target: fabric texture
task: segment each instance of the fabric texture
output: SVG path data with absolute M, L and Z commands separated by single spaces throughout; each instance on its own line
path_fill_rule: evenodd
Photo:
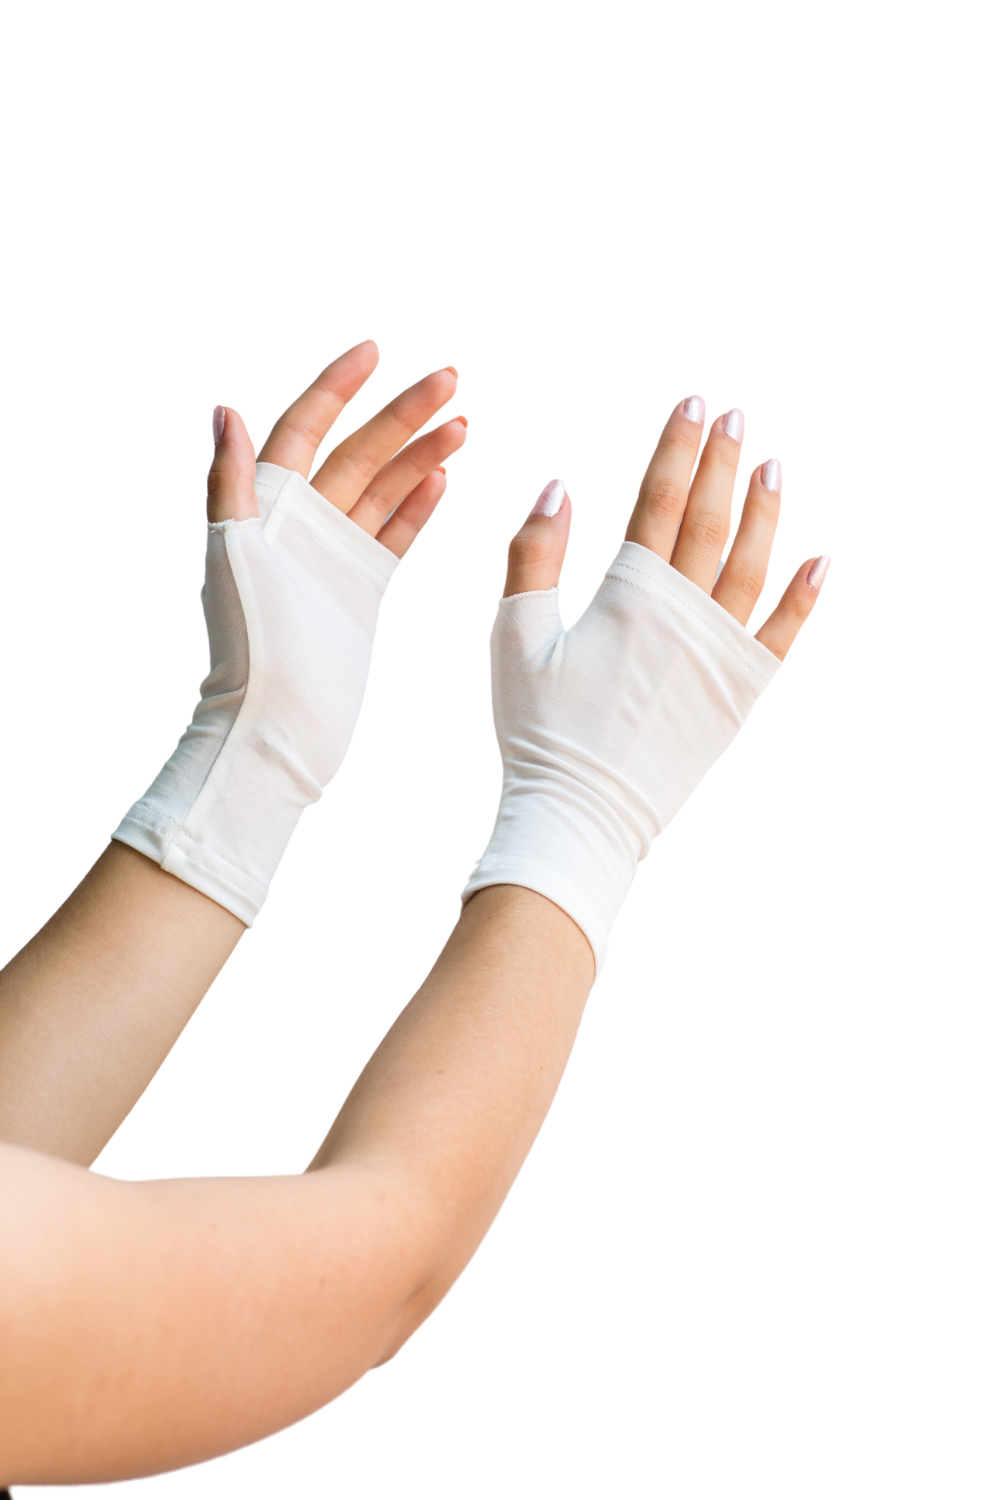
M 251 924 L 265 899 L 269 884 L 303 808 L 316 800 L 340 766 L 353 733 L 365 687 L 380 600 L 398 559 L 333 506 L 298 474 L 270 464 L 258 464 L 256 484 L 260 518 L 209 524 L 205 585 L 202 596 L 209 636 L 210 670 L 189 727 L 151 787 L 130 810 L 113 835 Z
M 463 902 L 483 887 L 504 883 L 532 888 L 564 909 L 588 936 L 599 971 L 605 958 L 609 930 L 635 874 L 638 863 L 736 733 L 781 663 L 708 595 L 647 548 L 626 541 L 582 618 L 566 633 L 560 620 L 557 589 L 501 599 L 491 643 L 494 717 L 504 770 L 502 797 L 492 838 L 463 892 Z

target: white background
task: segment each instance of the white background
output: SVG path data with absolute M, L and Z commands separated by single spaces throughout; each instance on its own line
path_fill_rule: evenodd
M 993 1497 L 998 1493 L 1000 1094 L 993 919 L 997 396 L 994 78 L 986 3 L 525 3 L 62 3 L 26 7 L 5 22 L 2 640 L 4 809 L 3 946 L 12 953 L 70 891 L 185 726 L 207 661 L 199 606 L 203 489 L 215 402 L 239 408 L 256 439 L 327 360 L 364 336 L 379 340 L 383 363 L 356 403 L 356 422 L 424 372 L 454 362 L 470 433 L 440 511 L 387 595 L 363 719 L 342 775 L 297 833 L 261 918 L 99 1166 L 122 1176 L 297 1171 L 307 1160 L 363 1061 L 434 959 L 491 825 L 500 777 L 489 712 L 486 646 L 509 538 L 545 481 L 561 474 L 575 499 L 563 612 L 574 619 L 615 552 L 659 426 L 678 398 L 701 390 L 713 416 L 738 403 L 747 415 L 744 471 L 775 453 L 784 463 L 786 501 L 766 607 L 802 559 L 827 550 L 834 562 L 816 614 L 742 736 L 657 845 L 622 914 L 567 1077 L 538 1144 L 485 1246 L 441 1309 L 396 1360 L 297 1429 L 207 1466 L 119 1488 L 155 1500 L 642 1497 Z

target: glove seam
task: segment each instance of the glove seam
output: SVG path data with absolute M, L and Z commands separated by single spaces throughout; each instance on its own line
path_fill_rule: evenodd
M 211 866 L 199 859 L 197 851 L 209 848 L 206 841 L 175 820 L 167 822 L 152 822 L 134 815 L 134 809 L 130 811 L 121 822 L 120 829 L 131 824 L 157 835 L 164 843 L 163 859 L 167 858 L 172 849 L 177 848 L 187 855 L 178 839 L 177 834 L 189 842 L 194 852 L 189 861 L 207 874 L 214 873 Z M 251 880 L 259 889 L 261 883 L 252 872 L 228 860 L 225 855 L 209 849 L 210 858 L 226 869 Z M 247 897 L 257 902 L 255 893 L 234 879 L 231 883 Z M 151 805 L 138 803 L 134 806 L 144 805 L 147 809 Z

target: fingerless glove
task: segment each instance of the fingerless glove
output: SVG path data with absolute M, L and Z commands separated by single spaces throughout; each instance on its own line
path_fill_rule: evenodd
M 188 730 L 148 791 L 135 803 L 113 835 L 251 924 L 264 901 L 272 877 L 304 806 L 316 801 L 341 764 L 352 735 L 363 696 L 380 600 L 398 559 L 346 517 L 296 473 L 265 463 L 257 465 L 258 518 L 209 524 L 204 603 L 212 666 Z
M 641 859 L 736 733 L 781 663 L 707 594 L 647 548 L 626 541 L 585 614 L 568 633 L 562 628 L 556 589 L 502 599 L 491 642 L 494 719 L 504 767 L 502 798 L 493 834 L 463 893 L 463 901 L 485 886 L 506 883 L 528 887 L 551 899 L 573 918 L 590 941 L 599 971 L 606 953 L 608 933 Z

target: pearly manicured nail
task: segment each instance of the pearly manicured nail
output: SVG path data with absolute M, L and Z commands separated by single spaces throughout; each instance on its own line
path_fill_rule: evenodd
M 540 516 L 550 518 L 558 514 L 565 496 L 565 486 L 561 480 L 555 479 L 543 489 L 530 513 L 532 517 Z
M 703 398 L 698 395 L 693 395 L 685 400 L 683 407 L 683 415 L 690 421 L 700 424 L 704 421 L 705 411 L 705 404 Z
M 781 464 L 777 459 L 770 459 L 761 468 L 761 484 L 770 491 L 777 492 L 781 490 Z
M 725 434 L 737 441 L 742 441 L 744 426 L 744 416 L 740 409 L 734 408 L 727 413 L 723 421 L 723 430 Z
M 828 555 L 820 555 L 813 563 L 806 577 L 806 584 L 811 590 L 818 592 L 822 585 L 828 570 L 831 560 Z
M 224 433 L 226 421 L 226 408 L 223 406 L 217 406 L 213 413 L 213 439 L 216 447 L 222 439 Z

